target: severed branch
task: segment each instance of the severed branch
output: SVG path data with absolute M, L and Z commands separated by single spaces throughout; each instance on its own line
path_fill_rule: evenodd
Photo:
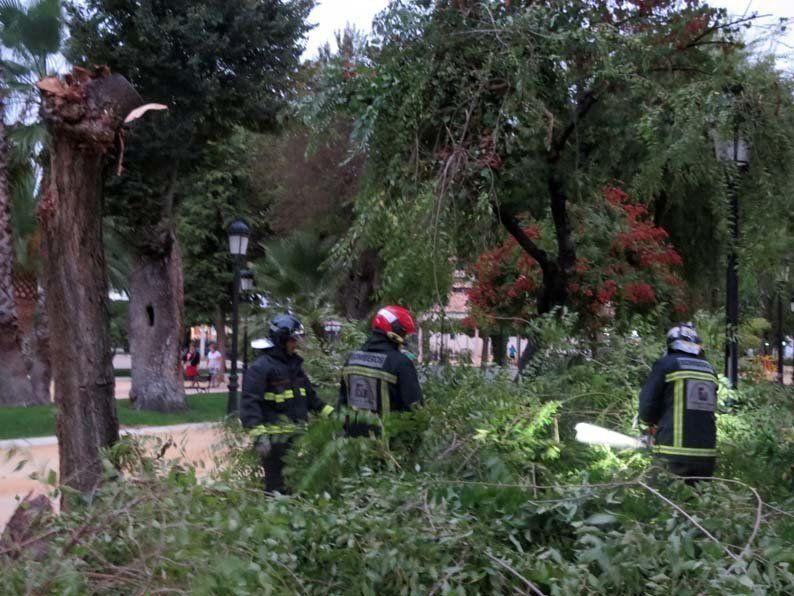
M 486 552 L 485 555 L 494 562 L 498 564 L 522 581 L 531 592 L 537 596 L 545 596 L 545 594 L 533 583 L 528 579 L 522 575 L 510 565 L 496 557 Z

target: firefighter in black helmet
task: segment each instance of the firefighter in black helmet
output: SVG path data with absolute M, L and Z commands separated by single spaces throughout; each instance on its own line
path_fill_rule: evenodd
M 682 323 L 670 329 L 667 335 L 668 353 L 656 362 L 641 391 L 639 409 L 639 419 L 651 427 L 656 427 L 654 453 L 665 460 L 673 473 L 682 476 L 712 476 L 715 467 L 716 457 L 716 414 L 718 381 L 713 367 L 703 356 L 700 339 L 692 323 Z
M 301 431 L 310 410 L 327 417 L 335 410 L 320 400 L 302 368 L 302 358 L 295 353 L 300 339 L 303 334 L 303 327 L 298 319 L 290 314 L 279 314 L 270 323 L 270 346 L 262 350 L 262 354 L 248 368 L 243 381 L 240 414 L 242 424 L 254 441 L 255 448 L 261 458 L 265 473 L 265 487 L 267 491 L 284 493 L 283 459 L 294 436 Z

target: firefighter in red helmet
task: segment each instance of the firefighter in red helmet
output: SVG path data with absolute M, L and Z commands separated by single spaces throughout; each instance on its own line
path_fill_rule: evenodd
M 364 415 L 359 419 L 358 412 L 367 412 L 380 416 L 389 411 L 408 411 L 422 402 L 422 395 L 414 363 L 400 349 L 407 337 L 416 331 L 414 320 L 405 308 L 398 306 L 385 306 L 378 311 L 372 322 L 372 334 L 361 349 L 350 354 L 343 368 L 340 389 L 340 405 L 353 410 L 353 419 L 347 418 L 345 425 L 346 432 L 350 437 L 380 435 L 380 428 L 367 422 Z

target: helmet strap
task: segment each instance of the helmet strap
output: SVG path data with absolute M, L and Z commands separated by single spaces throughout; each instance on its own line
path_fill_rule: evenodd
M 396 343 L 402 345 L 404 342 L 404 338 L 398 334 L 390 331 L 386 333 L 387 338 Z

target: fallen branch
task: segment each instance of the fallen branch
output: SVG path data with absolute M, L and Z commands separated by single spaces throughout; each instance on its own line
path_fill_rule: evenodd
M 490 559 L 504 568 L 525 583 L 529 590 L 537 596 L 545 596 L 545 594 L 533 583 L 508 564 L 501 560 L 486 552 L 486 556 Z
M 679 512 L 685 517 L 706 536 L 716 544 L 722 548 L 726 554 L 730 556 L 736 563 L 740 563 L 741 559 L 734 554 L 726 547 L 704 527 L 691 515 L 678 505 L 657 491 L 641 480 L 637 480 L 637 484 L 645 489 L 658 498 L 669 505 L 674 509 Z

